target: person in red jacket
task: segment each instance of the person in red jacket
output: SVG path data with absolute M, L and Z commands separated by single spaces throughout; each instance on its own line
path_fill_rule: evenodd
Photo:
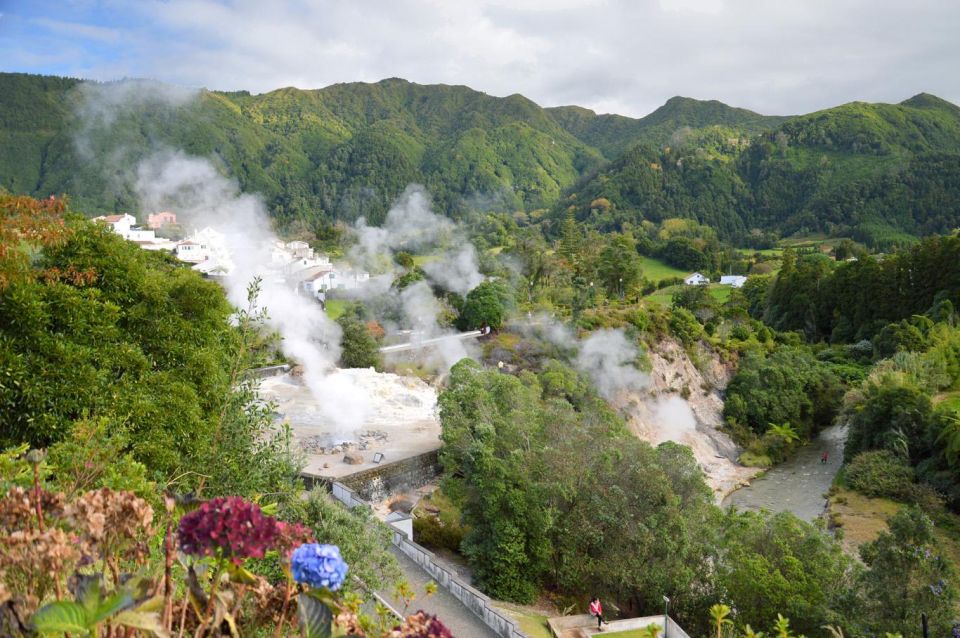
M 601 603 L 598 597 L 593 597 L 590 602 L 589 606 L 590 614 L 597 618 L 598 626 L 598 631 L 602 629 L 601 625 L 606 622 L 603 618 L 603 612 Z

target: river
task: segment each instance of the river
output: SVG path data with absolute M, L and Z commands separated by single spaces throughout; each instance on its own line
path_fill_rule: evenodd
M 732 506 L 740 510 L 767 510 L 771 512 L 790 511 L 800 518 L 811 522 L 823 513 L 826 503 L 825 495 L 842 463 L 846 429 L 841 426 L 832 426 L 825 429 L 810 443 L 800 449 L 794 457 L 770 470 L 747 486 L 733 492 L 722 501 L 723 507 Z M 822 463 L 821 459 L 824 450 L 828 453 L 827 463 Z

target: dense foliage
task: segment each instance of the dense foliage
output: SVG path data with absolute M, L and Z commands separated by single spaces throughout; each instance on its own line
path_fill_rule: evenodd
M 128 211 L 137 208 L 137 199 L 124 183 L 136 183 L 135 165 L 158 143 L 214 159 L 248 191 L 260 192 L 282 225 L 310 230 L 319 238 L 336 234 L 332 222 L 363 217 L 378 224 L 394 199 L 411 181 L 426 184 L 442 212 L 460 218 L 469 212 L 553 209 L 550 221 L 558 227 L 568 211 L 588 226 L 608 231 L 679 216 L 712 226 L 721 238 L 751 245 L 768 231 L 844 233 L 872 246 L 887 247 L 958 226 L 960 183 L 960 108 L 924 93 L 896 105 L 854 103 L 795 118 L 769 117 L 717 103 L 676 97 L 643 119 L 597 114 L 574 106 L 543 109 L 519 95 L 498 99 L 463 87 L 422 86 L 391 78 L 374 84 L 340 84 L 318 90 L 281 89 L 262 95 L 202 91 L 197 94 L 149 83 L 82 85 L 73 79 L 0 74 L 0 186 L 32 195 L 70 192 L 82 209 Z

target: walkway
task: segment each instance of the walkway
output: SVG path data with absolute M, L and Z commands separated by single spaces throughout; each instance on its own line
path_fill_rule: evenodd
M 477 339 L 483 335 L 480 330 L 475 331 L 446 335 L 440 337 L 380 347 L 379 351 L 384 354 L 388 354 L 430 347 L 447 341 L 458 340 Z
M 424 594 L 424 587 L 433 579 L 422 568 L 392 545 L 391 550 L 396 557 L 404 577 L 418 597 L 408 606 L 408 615 L 422 609 L 432 615 L 436 615 L 451 631 L 456 638 L 498 638 L 497 634 L 450 593 L 439 586 L 437 592 L 429 597 Z M 394 597 L 392 592 L 379 592 L 395 608 L 402 612 L 404 606 Z
M 733 492 L 723 502 L 724 507 L 731 505 L 740 510 L 767 510 L 773 512 L 790 511 L 803 520 L 812 522 L 824 512 L 826 501 L 824 494 L 828 491 L 843 460 L 843 449 L 846 436 L 845 428 L 838 426 L 833 426 L 823 430 L 814 441 L 800 449 L 794 457 L 780 465 L 774 467 L 750 485 Z M 828 451 L 828 463 L 821 463 L 821 453 Z

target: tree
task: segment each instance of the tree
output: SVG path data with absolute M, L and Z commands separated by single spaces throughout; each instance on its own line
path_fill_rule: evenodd
M 371 333 L 366 324 L 351 314 L 346 312 L 337 319 L 342 331 L 340 366 L 347 368 L 378 368 L 381 364 L 378 341 Z
M 467 294 L 460 317 L 460 324 L 465 329 L 476 329 L 485 324 L 493 329 L 498 329 L 502 326 L 508 315 L 514 309 L 516 304 L 512 293 L 505 281 L 488 279 L 477 286 Z
M 717 567 L 720 584 L 726 599 L 733 601 L 738 621 L 756 626 L 765 624 L 781 613 L 796 620 L 798 633 L 810 635 L 827 623 L 848 623 L 850 612 L 857 609 L 851 595 L 857 570 L 853 561 L 845 555 L 836 541 L 813 526 L 800 520 L 790 513 L 782 513 L 771 516 L 748 512 L 741 513 L 729 512 L 723 524 L 722 555 Z
M 865 383 L 857 400 L 846 407 L 845 411 L 849 424 L 848 438 L 844 451 L 846 460 L 852 459 L 861 452 L 872 450 L 887 450 L 901 458 L 915 464 L 925 457 L 929 444 L 928 440 L 935 421 L 931 401 L 927 394 L 912 384 L 893 375 L 882 375 Z
M 641 261 L 636 249 L 636 242 L 630 233 L 612 235 L 600 255 L 597 270 L 600 280 L 611 297 L 624 297 L 633 291 L 641 281 L 642 275 Z
M 933 522 L 917 507 L 908 507 L 899 511 L 889 522 L 889 531 L 882 532 L 877 539 L 861 547 L 860 554 L 867 568 L 860 581 L 867 601 L 867 613 L 863 615 L 865 629 L 871 633 L 895 631 L 905 635 L 918 635 L 921 612 L 928 615 L 932 635 L 949 635 L 957 599 L 954 568 L 940 553 L 941 545 L 933 533 Z
M 461 546 L 472 565 L 478 584 L 492 596 L 527 603 L 535 597 L 551 550 L 549 537 L 551 522 L 539 485 L 531 480 L 528 470 L 532 449 L 531 440 L 537 437 L 541 422 L 539 407 L 540 388 L 534 379 L 527 378 L 525 384 L 513 376 L 482 370 L 476 362 L 465 358 L 451 369 L 449 385 L 439 398 L 443 446 L 440 457 L 447 477 L 447 489 L 462 496 L 463 521 L 470 529 Z

